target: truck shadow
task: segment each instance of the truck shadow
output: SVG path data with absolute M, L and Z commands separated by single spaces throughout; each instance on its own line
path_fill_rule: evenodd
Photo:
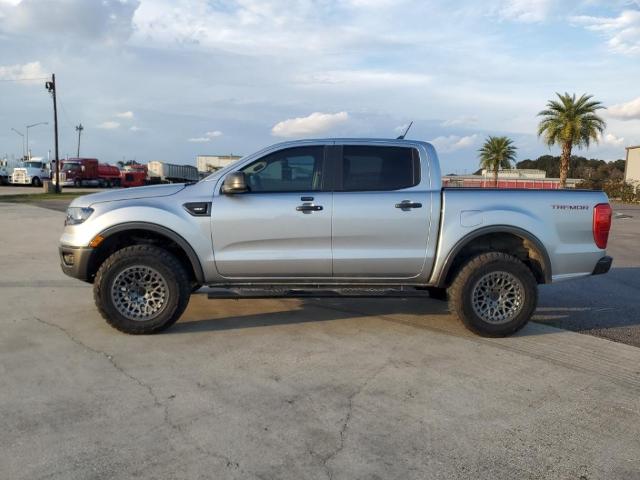
M 472 335 L 450 314 L 446 302 L 428 298 L 314 298 L 224 299 L 208 300 L 206 292 L 193 295 L 189 308 L 180 322 L 166 332 L 170 334 L 229 330 L 341 320 L 372 318 L 457 335 Z M 541 287 L 539 305 L 533 319 L 536 323 L 574 331 L 589 333 L 640 346 L 640 268 L 614 268 L 609 274 Z M 524 328 L 518 336 L 531 336 L 554 333 L 554 329 Z M 619 338 L 619 329 L 624 329 L 632 339 Z
M 259 299 L 244 298 L 240 300 L 230 299 L 207 300 L 206 294 L 194 294 L 184 318 L 166 332 L 169 333 L 188 333 L 192 332 L 229 330 L 259 327 L 309 323 L 370 317 L 390 316 L 427 318 L 433 316 L 445 316 L 449 314 L 446 302 L 427 298 L 311 298 L 296 299 L 281 298 Z M 219 312 L 212 318 L 210 313 Z
M 627 335 L 636 338 L 630 343 L 640 345 L 640 267 L 614 268 L 606 275 L 590 277 L 580 280 L 541 287 L 539 305 L 533 320 L 543 324 L 574 331 L 595 333 L 599 336 L 625 341 L 615 330 L 625 329 Z

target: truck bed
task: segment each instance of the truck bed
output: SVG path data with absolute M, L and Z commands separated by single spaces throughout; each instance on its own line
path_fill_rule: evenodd
M 441 194 L 441 220 L 438 244 L 433 273 L 436 277 L 445 264 L 449 255 L 460 245 L 473 236 L 488 234 L 492 231 L 525 231 L 545 248 L 550 263 L 553 267 L 550 280 L 557 281 L 591 275 L 598 261 L 605 255 L 606 251 L 595 246 L 593 232 L 593 209 L 597 204 L 609 202 L 606 196 L 602 191 L 578 190 L 543 190 L 468 188 L 443 188 Z

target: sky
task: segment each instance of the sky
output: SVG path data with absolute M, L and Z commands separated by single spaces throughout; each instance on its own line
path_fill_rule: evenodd
M 58 87 L 60 156 L 75 156 L 77 145 L 76 125 L 83 123 L 81 155 L 112 163 L 122 159 L 153 160 L 194 164 L 196 154 L 246 154 L 287 139 L 322 137 L 396 137 L 411 120 L 414 124 L 406 138 L 431 141 L 438 149 L 444 173 L 465 173 L 478 169 L 478 149 L 487 135 L 507 135 L 516 142 L 519 160 L 560 151 L 546 146 L 536 136 L 537 114 L 557 92 L 588 93 L 608 107 L 602 114 L 609 126 L 598 144 L 576 154 L 609 160 L 624 158 L 626 146 L 640 144 L 640 0 L 341 0 L 0 0 L 0 156 L 22 155 L 22 139 L 12 128 L 24 134 L 26 124 L 49 122 L 29 129 L 29 142 L 33 155 L 45 156 L 53 148 L 52 101 L 44 86 L 44 78 L 55 72 Z

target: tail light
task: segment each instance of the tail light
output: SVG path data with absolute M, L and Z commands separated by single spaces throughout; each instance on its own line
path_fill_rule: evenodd
M 605 249 L 607 245 L 610 228 L 611 227 L 612 209 L 608 203 L 602 203 L 596 205 L 593 210 L 593 235 L 595 243 L 599 249 Z

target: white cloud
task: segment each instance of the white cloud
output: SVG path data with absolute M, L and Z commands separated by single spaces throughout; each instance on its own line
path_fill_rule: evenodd
M 215 138 L 222 136 L 223 134 L 221 131 L 217 130 L 213 131 L 209 131 L 207 132 L 202 136 L 198 137 L 194 137 L 187 139 L 188 142 L 197 143 L 204 143 L 212 141 Z
M 473 125 L 477 124 L 478 120 L 478 116 L 464 116 L 456 118 L 447 120 L 441 123 L 441 126 L 446 127 L 464 125 Z
M 418 86 L 427 84 L 432 80 L 432 76 L 422 73 L 384 71 L 362 70 L 337 70 L 307 75 L 303 75 L 298 78 L 299 83 L 309 85 L 334 85 L 379 86 L 383 87 L 396 86 Z
M 477 142 L 478 136 L 477 134 L 466 136 L 456 136 L 458 135 L 441 136 L 437 137 L 430 141 L 436 149 L 442 152 L 450 152 L 471 147 Z
M 111 129 L 116 129 L 120 127 L 120 123 L 115 121 L 105 121 L 97 126 L 97 128 L 110 130 Z
M 130 127 L 129 130 L 135 132 L 144 130 L 143 128 L 135 125 L 134 125 Z
M 640 10 L 625 10 L 615 17 L 575 16 L 570 18 L 574 23 L 585 26 L 588 30 L 594 31 L 599 33 L 605 37 L 610 48 L 614 51 L 621 53 L 633 55 L 640 54 Z
M 505 19 L 528 23 L 533 23 L 540 22 L 546 19 L 551 7 L 551 0 L 507 0 L 502 3 L 498 10 L 499 16 Z
M 628 102 L 614 105 L 608 108 L 607 112 L 609 116 L 620 119 L 625 120 L 640 120 L 640 97 L 638 97 Z
M 299 137 L 317 134 L 325 132 L 348 121 L 349 117 L 348 113 L 344 111 L 336 114 L 315 112 L 306 117 L 301 117 L 285 120 L 278 123 L 272 128 L 272 135 L 280 137 Z
M 29 63 L 4 66 L 0 66 L 0 79 L 5 80 L 28 78 L 35 78 L 48 77 L 49 75 L 43 68 L 39 61 Z
M 133 119 L 134 115 L 135 114 L 131 111 L 124 111 L 126 112 L 121 112 L 116 114 L 115 116 L 119 118 L 128 119 Z
M 615 134 L 608 133 L 604 135 L 599 135 L 598 138 L 599 142 L 604 143 L 602 144 L 618 147 L 623 146 L 626 140 L 622 137 L 617 137 Z

